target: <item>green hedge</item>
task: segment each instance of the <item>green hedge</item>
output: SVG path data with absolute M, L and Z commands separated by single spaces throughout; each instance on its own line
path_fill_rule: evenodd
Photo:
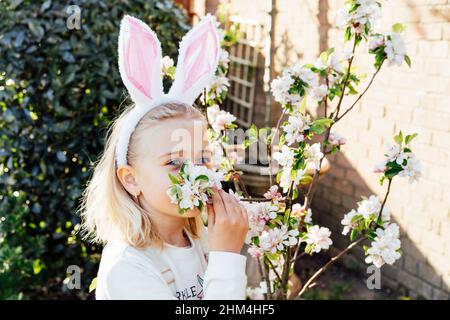
M 33 298 L 89 298 L 88 287 L 97 271 L 100 249 L 84 243 L 74 235 L 80 221 L 75 213 L 80 203 L 80 196 L 86 183 L 92 174 L 92 165 L 102 150 L 107 126 L 119 109 L 126 96 L 117 68 L 117 41 L 120 21 L 123 14 L 131 14 L 147 22 L 157 32 L 165 53 L 175 59 L 179 41 L 189 28 L 186 12 L 171 1 L 163 0 L 104 1 L 82 0 L 73 3 L 66 1 L 17 1 L 0 1 L 0 253 L 0 299 Z M 78 265 L 82 268 L 81 290 L 68 290 L 63 284 L 68 265 Z M 77 4 L 81 10 L 81 28 L 70 30 L 66 24 L 69 14 L 66 10 L 70 4 Z

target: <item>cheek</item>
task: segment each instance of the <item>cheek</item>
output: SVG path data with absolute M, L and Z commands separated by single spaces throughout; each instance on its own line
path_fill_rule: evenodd
M 151 173 L 147 175 L 143 184 L 143 190 L 146 199 L 151 205 L 157 209 L 160 209 L 161 204 L 165 203 L 170 202 L 170 198 L 167 196 L 166 191 L 170 185 L 170 181 L 168 177 L 168 173 L 169 171 L 164 168 L 160 167 L 161 168 L 155 168 Z
M 174 175 L 178 172 L 168 169 L 170 168 L 158 166 L 154 168 L 145 178 L 143 189 L 143 193 L 146 201 L 150 206 L 160 212 L 171 215 L 179 215 L 177 205 L 172 203 L 167 193 L 168 188 L 171 184 L 170 180 L 168 177 L 169 172 Z
M 172 203 L 166 192 L 171 183 L 168 177 L 169 173 L 176 175 L 178 170 L 172 170 L 168 167 L 157 166 L 153 168 L 148 168 L 144 177 L 145 180 L 141 182 L 142 186 L 142 192 L 147 203 L 153 208 L 160 212 L 174 216 L 180 216 L 177 205 Z M 187 212 L 181 216 L 185 218 L 198 216 L 199 212 L 196 208 Z

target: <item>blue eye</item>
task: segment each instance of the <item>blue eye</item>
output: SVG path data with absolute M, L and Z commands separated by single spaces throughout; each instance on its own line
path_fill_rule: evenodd
M 200 164 L 207 164 L 212 160 L 208 157 L 202 157 L 200 161 Z
M 175 159 L 170 161 L 165 165 L 167 165 L 175 167 L 180 167 L 182 165 L 182 161 L 177 159 Z

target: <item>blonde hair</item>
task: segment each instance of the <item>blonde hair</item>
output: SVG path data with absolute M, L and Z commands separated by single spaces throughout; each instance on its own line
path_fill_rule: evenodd
M 164 242 L 153 227 L 152 214 L 143 208 L 133 200 L 133 196 L 128 193 L 119 180 L 116 173 L 115 148 L 120 127 L 127 115 L 134 106 L 131 105 L 111 123 L 107 133 L 107 139 L 104 151 L 94 167 L 93 175 L 83 192 L 81 205 L 78 211 L 82 219 L 82 226 L 81 231 L 85 240 L 95 243 L 105 244 L 117 234 L 126 242 L 135 247 L 142 248 L 154 245 L 162 248 Z M 179 103 L 170 103 L 161 105 L 150 110 L 139 122 L 130 139 L 127 157 L 128 164 L 132 165 L 138 156 L 136 139 L 142 131 L 156 123 L 166 119 L 184 117 L 205 120 L 200 111 L 191 105 Z M 187 218 L 186 226 L 194 239 L 199 238 L 202 233 L 203 223 L 200 216 Z

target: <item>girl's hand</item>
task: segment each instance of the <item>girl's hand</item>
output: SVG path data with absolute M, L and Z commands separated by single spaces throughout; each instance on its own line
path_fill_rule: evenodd
M 247 211 L 239 202 L 235 197 L 222 190 L 215 190 L 214 194 L 212 197 L 212 204 L 207 204 L 208 212 L 208 237 L 210 251 L 225 251 L 237 253 L 240 253 L 244 243 L 248 230 L 248 220 Z

